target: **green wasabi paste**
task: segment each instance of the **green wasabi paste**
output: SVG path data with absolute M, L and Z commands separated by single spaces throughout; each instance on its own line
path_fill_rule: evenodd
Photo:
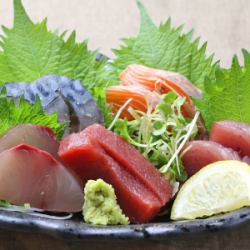
M 83 214 L 85 222 L 96 225 L 115 225 L 119 224 L 124 225 L 129 225 L 129 220 L 123 213 L 120 207 L 117 203 L 117 200 L 114 189 L 110 184 L 108 184 L 101 179 L 95 180 L 89 180 L 86 184 L 84 190 L 84 197 Z

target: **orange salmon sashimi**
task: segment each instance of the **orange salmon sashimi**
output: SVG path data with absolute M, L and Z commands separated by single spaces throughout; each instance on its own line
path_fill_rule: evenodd
M 190 96 L 200 99 L 201 97 L 201 91 L 196 87 L 185 77 L 175 72 L 167 71 L 163 70 L 155 69 L 141 65 L 135 64 L 130 64 L 124 71 L 120 73 L 120 78 L 122 81 L 122 85 L 128 86 L 129 85 L 141 85 L 145 87 L 151 91 L 155 91 L 161 94 L 164 94 L 170 91 L 174 92 L 179 96 L 186 97 L 187 101 L 191 103 Z
M 126 102 L 130 100 L 129 104 L 124 109 L 121 114 L 120 118 L 125 118 L 125 117 L 130 120 L 134 119 L 133 118 L 131 114 L 129 113 L 128 108 L 130 107 L 136 110 L 142 111 L 143 112 L 147 112 L 148 108 L 148 104 L 150 104 L 153 110 L 156 106 L 156 105 L 160 103 L 160 99 L 158 95 L 155 93 L 150 91 L 142 86 L 125 86 L 119 85 L 121 86 L 115 86 L 109 87 L 106 91 L 106 100 L 107 104 L 111 104 L 113 109 L 113 112 L 115 112 L 121 108 Z
M 186 117 L 192 119 L 195 115 L 197 111 L 195 106 L 190 97 L 191 96 L 197 99 L 201 99 L 202 95 L 200 90 L 195 86 L 185 77 L 179 73 L 152 68 L 142 65 L 134 64 L 130 64 L 124 71 L 120 73 L 120 78 L 123 86 L 142 86 L 146 88 L 151 91 L 154 91 L 160 94 L 164 94 L 173 91 L 177 96 L 181 96 L 186 98 L 186 102 L 182 105 L 182 114 Z M 198 123 L 198 127 L 200 134 L 205 135 L 205 127 L 203 122 L 200 117 Z

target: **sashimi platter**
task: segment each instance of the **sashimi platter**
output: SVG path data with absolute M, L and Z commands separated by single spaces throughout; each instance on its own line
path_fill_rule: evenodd
M 193 37 L 192 31 L 185 33 L 181 27 L 173 27 L 170 18 L 158 27 L 154 24 L 141 2 L 137 2 L 141 18 L 141 27 L 137 36 L 123 39 L 121 47 L 112 50 L 115 56 L 108 58 L 97 51 L 89 50 L 86 41 L 77 44 L 75 31 L 71 33 L 48 30 L 46 20 L 36 24 L 30 19 L 20 0 L 14 0 L 14 20 L 12 28 L 3 27 L 1 39 L 0 64 L 0 222 L 9 216 L 20 214 L 25 222 L 26 217 L 54 221 L 66 225 L 77 221 L 79 227 L 90 227 L 98 230 L 117 227 L 119 232 L 128 227 L 157 224 L 178 225 L 179 221 L 188 224 L 197 220 L 205 221 L 216 216 L 228 216 L 250 205 L 250 53 L 242 48 L 243 64 L 239 63 L 237 56 L 233 56 L 230 68 L 222 68 L 221 63 L 206 53 L 206 44 Z

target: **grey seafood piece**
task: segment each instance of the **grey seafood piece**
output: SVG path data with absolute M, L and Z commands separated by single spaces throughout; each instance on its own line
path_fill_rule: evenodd
M 103 124 L 103 115 L 93 98 L 79 80 L 73 80 L 63 76 L 55 75 L 46 75 L 32 82 L 23 82 L 5 83 L 7 97 L 18 98 L 22 96 L 31 103 L 35 102 L 37 96 L 39 96 L 42 105 L 45 111 L 50 114 L 57 112 L 59 122 L 69 122 L 70 126 L 68 133 L 78 132 L 95 123 Z

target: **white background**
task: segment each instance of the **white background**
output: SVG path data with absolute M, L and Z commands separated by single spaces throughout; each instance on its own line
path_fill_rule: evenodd
M 157 24 L 171 16 L 175 25 L 185 24 L 185 29 L 188 30 L 194 27 L 196 35 L 201 36 L 203 41 L 208 41 L 208 52 L 215 52 L 217 58 L 221 58 L 224 66 L 229 66 L 232 55 L 236 53 L 240 55 L 241 48 L 244 47 L 250 50 L 250 0 L 142 0 L 151 15 Z M 136 5 L 135 0 L 22 0 L 33 21 L 38 21 L 47 16 L 50 29 L 58 28 L 60 31 L 76 29 L 78 40 L 89 38 L 89 42 L 90 48 L 100 48 L 102 52 L 111 55 L 110 48 L 118 47 L 120 38 L 130 36 L 136 34 L 139 28 L 139 14 Z M 3 25 L 11 26 L 13 17 L 12 4 L 12 0 L 0 0 L 0 23 Z

